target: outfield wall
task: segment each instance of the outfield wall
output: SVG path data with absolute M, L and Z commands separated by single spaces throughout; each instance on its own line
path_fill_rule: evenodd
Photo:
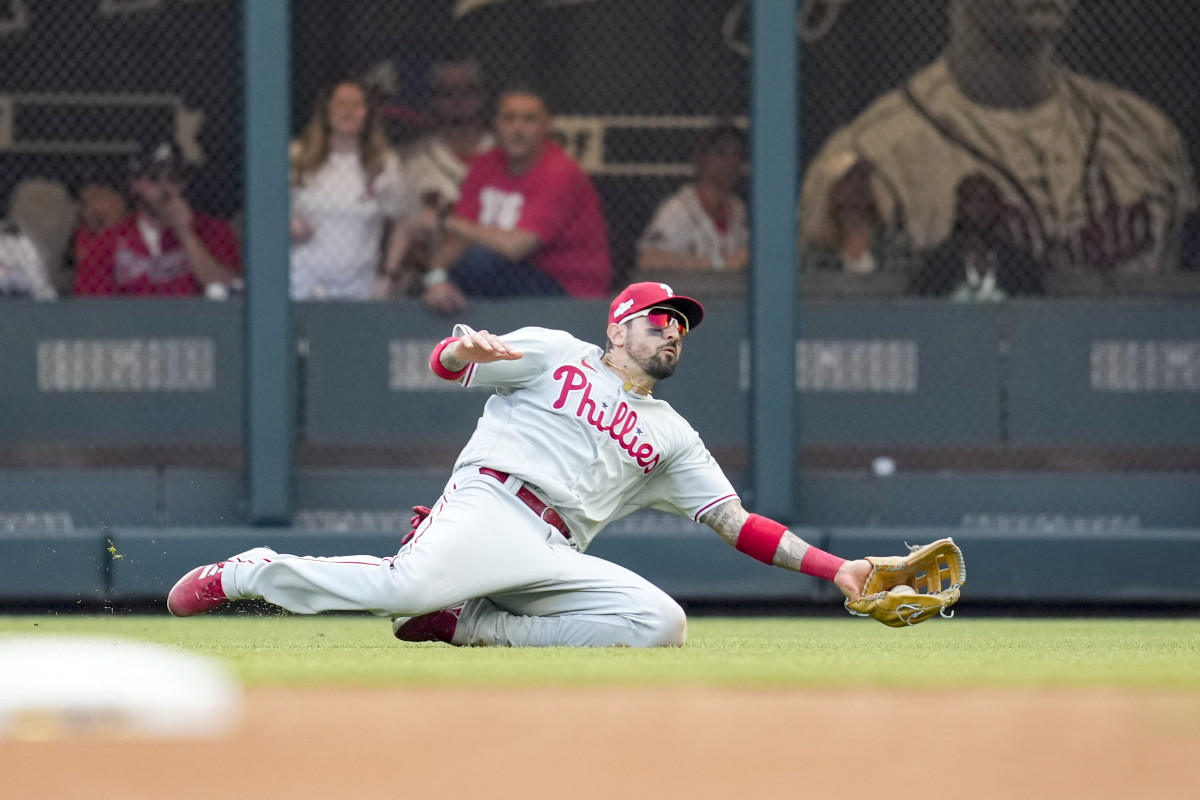
M 1156 602 L 1200 601 L 1200 304 L 1185 302 L 1016 302 L 983 307 L 936 302 L 845 300 L 800 303 L 795 348 L 799 477 L 792 523 L 801 535 L 840 554 L 897 553 L 903 546 L 950 534 L 963 543 L 972 569 L 970 597 L 1002 601 L 1122 599 Z M 424 359 L 449 324 L 413 303 L 306 305 L 294 310 L 297 398 L 290 520 L 283 526 L 252 526 L 246 506 L 243 317 L 240 301 L 73 301 L 50 305 L 13 303 L 1 318 L 0 411 L 9 424 L 0 431 L 0 595 L 4 602 L 133 601 L 157 598 L 183 569 L 263 543 L 316 555 L 356 551 L 390 556 L 407 527 L 410 506 L 434 500 L 487 395 L 441 382 L 429 374 Z M 768 569 L 730 551 L 714 535 L 688 521 L 650 513 L 632 518 L 597 538 L 593 553 L 623 562 L 683 599 L 816 599 L 830 588 Z M 753 510 L 747 415 L 749 391 L 744 297 L 708 300 L 709 319 L 690 339 L 681 369 L 660 390 L 702 433 Z M 502 331 L 535 322 L 597 340 L 604 304 L 534 300 L 475 304 L 468 318 L 479 327 Z M 892 459 L 894 471 L 872 469 L 880 457 Z
M 973 601 L 1024 603 L 1033 602 L 1194 604 L 1200 601 L 1200 532 L 1196 530 L 1153 530 L 1100 533 L 993 532 L 945 528 L 794 528 L 796 533 L 814 544 L 847 556 L 903 553 L 905 543 L 923 543 L 951 535 L 962 547 L 969 571 L 965 597 Z M 394 554 L 400 536 L 392 531 L 346 530 L 333 533 L 292 528 L 117 528 L 75 530 L 68 533 L 8 534 L 4 541 L 6 557 L 0 563 L 0 603 L 23 605 L 80 602 L 89 604 L 161 602 L 175 579 L 193 567 L 266 543 L 278 551 L 309 555 Z M 650 580 L 681 601 L 757 601 L 767 603 L 835 601 L 834 586 L 763 565 L 732 550 L 704 526 L 650 512 L 621 522 L 597 538 L 589 553 L 620 563 Z

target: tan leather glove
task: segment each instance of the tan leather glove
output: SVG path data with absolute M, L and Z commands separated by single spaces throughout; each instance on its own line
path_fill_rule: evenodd
M 924 546 L 911 546 L 908 556 L 881 557 L 866 556 L 873 568 L 865 583 L 861 596 L 853 601 L 846 599 L 845 605 L 852 615 L 869 616 L 891 627 L 911 626 L 940 614 L 948 618 L 954 614 L 946 610 L 959 600 L 961 587 L 966 581 L 966 568 L 961 550 L 949 537 Z

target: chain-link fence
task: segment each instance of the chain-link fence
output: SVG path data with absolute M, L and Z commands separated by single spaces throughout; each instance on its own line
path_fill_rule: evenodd
M 242 82 L 241 7 L 233 1 L 101 0 L 90 2 L 15 0 L 0 4 L 0 196 L 5 223 L 0 235 L 0 331 L 4 340 L 0 408 L 7 422 L 0 440 L 0 525 L 4 530 L 49 533 L 127 525 L 232 523 L 240 518 L 239 484 L 242 459 L 242 322 L 239 304 L 206 301 L 238 289 L 243 266 L 238 228 L 242 204 Z M 205 486 L 208 501 L 174 502 L 193 487 Z M 171 298 L 171 302 L 139 299 L 151 295 Z
M 1200 360 L 1193 314 L 1197 272 L 1196 191 L 1189 153 L 1200 143 L 1200 113 L 1188 95 L 1199 69 L 1200 8 L 1192 1 L 802 0 L 796 29 L 802 43 L 797 217 L 800 324 L 796 349 L 800 462 L 810 475 L 844 474 L 875 481 L 872 462 L 910 473 L 1193 471 L 1200 467 L 1195 410 Z M 292 3 L 291 292 L 297 303 L 301 387 L 296 431 L 299 467 L 447 467 L 470 429 L 478 398 L 460 402 L 428 383 L 423 358 L 449 327 L 439 311 L 504 329 L 547 323 L 596 340 L 605 297 L 632 279 L 664 280 L 715 309 L 690 355 L 722 366 L 719 378 L 699 367 L 690 386 L 682 369 L 668 393 L 735 472 L 746 468 L 747 349 L 742 315 L 749 271 L 794 267 L 753 261 L 747 200 L 750 65 L 749 0 L 296 0 Z M 179 522 L 169 498 L 194 497 L 184 518 L 214 522 L 239 518 L 242 456 L 241 304 L 210 301 L 242 291 L 242 4 L 233 0 L 17 0 L 0 4 L 0 198 L 7 198 L 0 287 L 9 296 L 71 299 L 59 304 L 15 303 L 3 313 L 12 379 L 3 401 L 22 424 L 5 436 L 3 467 L 150 470 L 153 519 Z M 173 295 L 169 304 L 87 299 L 99 295 Z M 937 499 L 908 501 L 913 522 Z

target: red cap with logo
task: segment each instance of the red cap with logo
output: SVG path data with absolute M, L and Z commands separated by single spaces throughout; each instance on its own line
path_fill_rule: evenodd
M 665 306 L 677 310 L 687 319 L 689 328 L 696 328 L 703 320 L 704 310 L 700 303 L 692 298 L 675 294 L 670 286 L 664 283 L 652 282 L 633 283 L 622 291 L 613 301 L 610 307 L 609 323 L 621 323 L 638 312 L 656 306 Z

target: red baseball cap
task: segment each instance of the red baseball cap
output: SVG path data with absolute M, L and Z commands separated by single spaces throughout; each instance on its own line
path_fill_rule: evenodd
M 676 309 L 686 317 L 690 329 L 697 327 L 703 319 L 704 311 L 700 303 L 692 298 L 675 294 L 671 287 L 665 283 L 651 282 L 642 282 L 629 285 L 611 302 L 609 323 L 621 323 L 637 312 L 656 306 L 666 306 Z

